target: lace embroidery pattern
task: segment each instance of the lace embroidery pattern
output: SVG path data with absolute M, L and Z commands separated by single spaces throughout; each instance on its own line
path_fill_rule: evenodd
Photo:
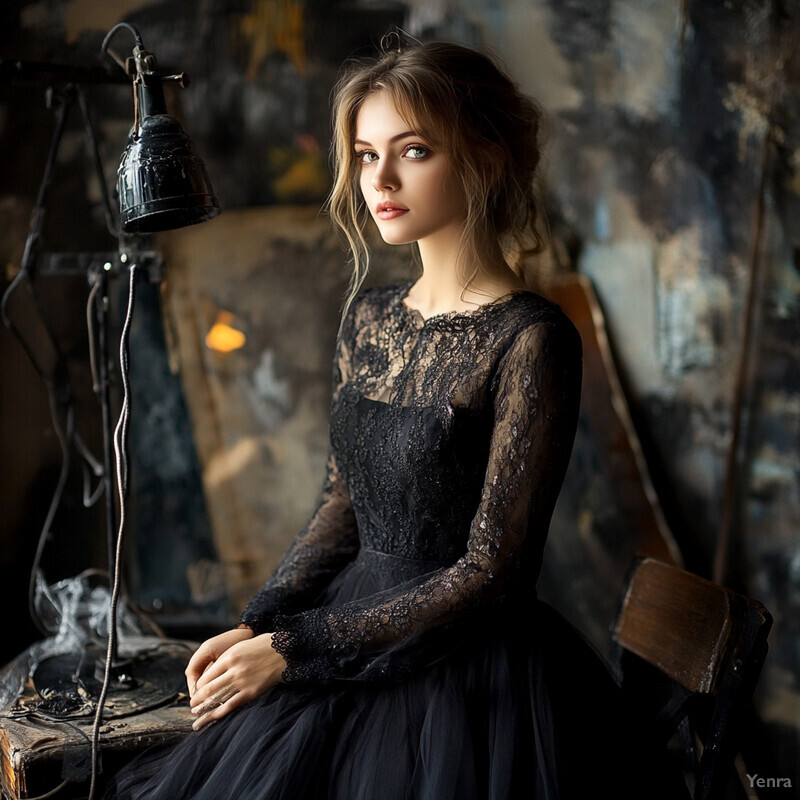
M 321 502 L 270 578 L 245 609 L 241 620 L 259 632 L 274 631 L 273 644 L 288 662 L 284 680 L 319 683 L 338 679 L 393 680 L 428 662 L 438 636 L 478 612 L 488 613 L 511 598 L 532 597 L 550 520 L 571 452 L 577 419 L 581 384 L 581 343 L 576 329 L 557 307 L 532 292 L 518 292 L 469 312 L 455 312 L 425 319 L 402 304 L 409 285 L 365 290 L 350 310 L 337 347 L 331 408 L 331 451 Z M 368 588 L 353 592 L 354 582 Z

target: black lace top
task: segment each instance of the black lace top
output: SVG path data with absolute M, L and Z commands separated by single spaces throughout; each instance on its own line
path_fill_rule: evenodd
M 288 661 L 283 680 L 322 683 L 339 679 L 392 679 L 438 657 L 465 620 L 505 613 L 509 603 L 524 605 L 535 601 L 535 586 L 550 520 L 571 452 L 578 413 L 581 379 L 581 343 L 577 331 L 559 308 L 532 292 L 517 292 L 468 312 L 454 312 L 425 319 L 402 302 L 411 284 L 363 291 L 348 313 L 337 348 L 330 422 L 331 450 L 322 498 L 306 528 L 298 535 L 272 576 L 246 606 L 241 619 L 258 633 L 274 631 L 273 645 Z M 332 587 L 356 567 L 383 577 L 364 582 L 365 591 L 340 604 Z

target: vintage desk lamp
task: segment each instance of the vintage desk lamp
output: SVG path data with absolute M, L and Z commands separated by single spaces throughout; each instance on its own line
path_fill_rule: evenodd
M 58 80 L 62 85 L 55 131 L 31 222 L 20 269 L 1 300 L 4 324 L 18 337 L 52 396 L 58 393 L 57 379 L 48 379 L 36 360 L 32 349 L 15 326 L 8 311 L 9 298 L 22 281 L 31 281 L 36 270 L 41 274 L 87 274 L 90 282 L 90 349 L 95 385 L 103 413 L 104 465 L 92 462 L 105 490 L 109 556 L 110 592 L 107 613 L 108 635 L 106 657 L 97 657 L 97 646 L 78 646 L 75 653 L 63 653 L 71 640 L 68 636 L 53 648 L 35 645 L 0 676 L 0 701 L 8 700 L 9 687 L 30 676 L 22 674 L 25 668 L 37 669 L 35 684 L 79 683 L 88 663 L 94 661 L 93 685 L 101 684 L 98 697 L 87 697 L 84 709 L 93 708 L 90 797 L 94 795 L 99 752 L 99 732 L 109 690 L 119 690 L 114 699 L 115 707 L 125 706 L 125 692 L 158 695 L 160 680 L 170 681 L 175 672 L 172 662 L 154 659 L 118 656 L 118 617 L 129 466 L 126 442 L 130 415 L 128 372 L 130 326 L 133 313 L 136 282 L 141 272 L 158 281 L 162 264 L 159 254 L 143 248 L 141 240 L 151 234 L 207 221 L 221 213 L 204 165 L 179 122 L 167 110 L 162 84 L 169 80 L 184 87 L 189 83 L 186 74 L 165 75 L 160 72 L 154 54 L 146 49 L 135 26 L 123 21 L 111 29 L 102 43 L 101 52 L 112 57 L 133 84 L 134 119 L 117 174 L 119 225 L 115 225 L 81 81 L 119 83 L 121 79 L 98 70 L 56 65 L 0 63 L 4 75 L 10 69 L 18 79 Z M 80 104 L 106 207 L 106 224 L 110 232 L 118 237 L 118 251 L 110 253 L 49 255 L 39 253 L 47 192 L 68 110 L 77 99 Z M 119 342 L 119 371 L 123 392 L 120 414 L 115 428 L 111 420 L 108 365 L 108 336 L 109 278 L 127 273 L 129 280 L 128 304 Z M 123 28 L 135 37 L 132 56 L 122 59 L 109 46 Z M 38 575 L 35 564 L 31 584 L 31 610 L 35 607 L 35 589 L 51 590 Z M 60 480 L 42 533 L 46 535 L 64 484 Z M 65 677 L 61 659 L 66 655 L 69 663 Z M 148 696 L 142 696 L 138 705 L 147 707 Z

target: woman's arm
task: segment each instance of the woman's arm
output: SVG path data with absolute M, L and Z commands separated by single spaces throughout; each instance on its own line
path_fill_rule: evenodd
M 330 452 L 321 499 L 304 530 L 299 533 L 271 576 L 243 610 L 239 627 L 216 636 L 203 643 L 193 655 L 185 670 L 192 709 L 197 716 L 194 726 L 198 730 L 266 691 L 281 680 L 281 674 L 286 667 L 285 659 L 272 647 L 270 630 L 276 613 L 294 613 L 310 606 L 331 580 L 358 552 L 358 538 L 355 517 L 347 488 L 339 475 L 334 455 Z M 350 337 L 352 333 L 352 316 L 350 316 L 337 345 L 333 382 L 334 398 L 350 377 Z
M 314 600 L 330 581 L 357 553 L 358 541 L 355 517 L 347 489 L 338 473 L 332 453 L 328 460 L 327 474 L 321 500 L 305 529 L 297 535 L 273 573 L 256 595 L 252 597 L 242 613 L 240 621 L 259 634 L 271 630 L 275 613 L 295 613 L 313 605 Z
M 581 342 L 576 330 L 564 317 L 557 321 L 535 324 L 521 332 L 503 358 L 493 384 L 495 422 L 481 501 L 472 523 L 466 552 L 454 565 L 431 573 L 418 582 L 336 608 L 319 608 L 295 615 L 277 615 L 272 645 L 289 663 L 283 674 L 284 680 L 319 682 L 340 678 L 360 679 L 393 677 L 396 665 L 391 655 L 428 631 L 498 599 L 513 586 L 522 564 L 526 564 L 525 577 L 535 580 L 550 521 L 572 449 L 579 406 L 581 375 Z
M 192 710 L 198 716 L 193 727 L 198 730 L 265 692 L 280 681 L 287 664 L 282 655 L 273 648 L 269 629 L 277 612 L 288 613 L 306 608 L 345 564 L 353 558 L 358 548 L 357 532 L 349 497 L 336 469 L 331 455 L 322 500 L 306 528 L 295 539 L 273 574 L 245 608 L 238 628 L 222 633 L 204 642 L 193 655 L 186 669 L 186 676 Z

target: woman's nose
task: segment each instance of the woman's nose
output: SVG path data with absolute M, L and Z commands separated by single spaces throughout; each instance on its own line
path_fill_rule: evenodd
M 388 160 L 382 158 L 378 163 L 373 173 L 371 183 L 374 188 L 378 191 L 395 190 L 399 187 L 399 179 L 396 171 Z

